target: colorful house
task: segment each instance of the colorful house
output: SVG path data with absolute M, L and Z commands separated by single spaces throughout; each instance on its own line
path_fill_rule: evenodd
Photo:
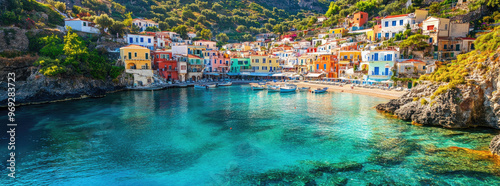
M 385 39 L 389 39 L 394 37 L 398 33 L 403 33 L 407 28 L 407 24 L 411 29 L 415 22 L 415 16 L 412 12 L 411 14 L 393 15 L 384 17 L 382 20 L 382 25 L 381 36 Z
M 154 50 L 156 51 L 152 51 L 153 65 L 153 69 L 157 71 L 160 75 L 169 81 L 175 80 L 179 80 L 178 75 L 177 61 L 175 60 L 174 59 L 171 51 L 163 50 Z
M 236 75 L 240 73 L 241 72 L 251 72 L 253 71 L 251 67 L 251 65 L 250 58 L 231 58 L 231 62 L 230 69 L 231 74 Z
M 363 29 L 363 25 L 368 21 L 368 13 L 359 11 L 359 12 L 354 13 L 351 22 L 351 30 L 355 31 L 356 30 Z
M 202 78 L 204 66 L 204 58 L 199 57 L 199 56 L 187 54 L 187 63 L 188 67 L 187 71 L 188 71 L 187 75 L 187 79 L 193 81 L 198 81 Z
M 361 51 L 362 62 L 361 63 L 361 69 L 367 73 L 364 75 L 364 79 L 367 80 L 382 81 L 389 80 L 393 74 L 392 70 L 394 69 L 396 60 L 399 56 L 399 52 L 395 50 L 374 50 L 370 51 Z
M 319 73 L 326 73 L 328 78 L 338 78 L 339 71 L 339 67 L 337 61 L 337 56 L 335 55 L 322 55 L 318 57 L 318 58 L 314 63 L 315 69 L 314 67 L 314 72 Z
M 87 33 L 91 33 L 95 34 L 99 33 L 99 29 L 97 27 L 96 29 L 96 24 L 91 21 L 85 20 L 83 20 L 79 18 L 74 18 L 76 19 L 66 19 L 65 22 L 65 27 L 71 27 L 73 31 L 78 31 Z
M 125 37 L 127 42 L 130 44 L 133 44 L 145 47 L 151 49 L 149 50 L 154 50 L 155 46 L 155 35 L 143 34 L 127 34 Z
M 216 42 L 214 41 L 202 40 L 198 40 L 193 42 L 194 44 L 192 45 L 199 46 L 203 46 L 208 50 L 218 50 L 217 45 L 216 47 Z
M 225 73 L 229 72 L 230 59 L 228 54 L 223 53 L 219 52 L 216 56 L 213 56 L 213 65 L 212 63 L 213 72 L 226 74 Z
M 342 38 L 342 36 L 348 32 L 348 30 L 344 28 L 333 28 L 335 29 L 331 29 L 330 28 L 329 33 L 334 35 L 332 36 L 335 38 Z
M 132 22 L 132 24 L 138 27 L 141 32 L 146 30 L 148 26 L 149 27 L 155 27 L 159 28 L 159 24 L 151 20 L 145 19 L 133 19 Z
M 127 46 L 120 48 L 120 60 L 124 63 L 125 67 L 125 73 L 133 74 L 134 80 L 134 86 L 141 86 L 148 85 L 154 82 L 153 77 L 153 71 L 151 65 L 150 49 L 137 45 L 132 44 Z
M 352 68 L 356 65 L 358 67 L 361 60 L 361 51 L 354 50 L 344 51 L 342 51 L 342 50 L 338 52 L 338 56 L 339 62 L 338 62 L 340 70 L 341 71 L 345 71 L 350 68 Z
M 426 73 L 426 63 L 422 61 L 413 59 L 409 59 L 401 62 L 396 63 L 397 71 L 396 70 L 398 77 L 403 78 L 403 77 L 416 78 L 421 77 L 419 76 Z

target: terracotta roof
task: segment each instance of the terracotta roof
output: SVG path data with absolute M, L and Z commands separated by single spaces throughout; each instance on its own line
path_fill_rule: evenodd
M 476 40 L 476 38 L 462 37 L 458 39 L 467 40 Z
M 156 23 L 156 22 L 151 20 L 145 19 L 135 18 L 137 19 L 133 19 L 133 21 L 136 20 L 144 21 L 149 22 Z
M 191 58 L 203 59 L 203 58 L 193 55 L 190 54 L 186 57 Z
M 389 16 L 384 17 L 384 19 L 393 18 L 400 17 L 404 17 L 410 15 L 408 14 L 403 14 L 399 15 L 395 15 Z
M 402 62 L 399 63 L 414 63 L 412 62 L 421 63 L 426 63 L 420 60 L 412 59 L 408 59 L 410 60 L 406 60 Z

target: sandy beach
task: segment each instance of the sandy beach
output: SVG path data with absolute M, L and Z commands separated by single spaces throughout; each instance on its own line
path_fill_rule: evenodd
M 350 85 L 346 85 L 341 87 L 336 85 L 330 85 L 318 84 L 303 82 L 299 82 L 301 83 L 291 83 L 296 85 L 299 87 L 311 87 L 311 90 L 315 90 L 313 89 L 328 87 L 328 91 L 331 92 L 339 92 L 350 93 L 366 95 L 372 96 L 389 99 L 394 99 L 398 98 L 407 92 L 403 91 L 387 90 L 375 89 L 363 88 L 359 87 L 355 87 L 352 90 Z M 253 85 L 258 83 L 249 83 Z M 284 84 L 282 83 L 276 83 L 279 84 Z

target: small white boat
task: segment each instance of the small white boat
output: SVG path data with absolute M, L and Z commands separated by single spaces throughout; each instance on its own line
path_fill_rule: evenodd
M 194 85 L 194 88 L 197 89 L 206 89 L 209 88 L 205 85 Z
M 280 92 L 280 86 L 278 85 L 269 85 L 268 88 L 268 92 Z
M 226 82 L 219 84 L 219 86 L 231 86 L 232 84 L 232 82 Z
M 312 91 L 312 93 L 325 93 L 327 91 L 328 87 L 324 87 L 326 88 L 321 88 L 323 89 L 319 88 L 317 89 Z
M 302 92 L 306 92 L 310 90 L 310 87 L 301 87 L 297 89 Z
M 265 86 L 263 85 L 254 85 L 253 87 L 252 85 L 252 90 L 264 90 L 265 88 Z
M 293 85 L 286 85 L 282 87 L 280 87 L 280 93 L 284 93 L 295 92 L 297 90 L 297 86 Z
M 210 85 L 204 85 L 208 88 L 216 88 L 217 84 L 208 84 Z

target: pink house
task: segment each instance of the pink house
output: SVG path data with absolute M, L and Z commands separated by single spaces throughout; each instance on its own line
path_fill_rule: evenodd
M 202 40 L 198 40 L 193 42 L 195 46 L 205 46 L 207 50 L 217 50 L 216 42 L 214 41 Z
M 217 55 L 212 58 L 213 62 L 212 65 L 213 70 L 214 68 L 214 72 L 225 73 L 226 73 L 229 71 L 230 63 L 230 58 L 228 54 L 220 52 L 218 52 Z

